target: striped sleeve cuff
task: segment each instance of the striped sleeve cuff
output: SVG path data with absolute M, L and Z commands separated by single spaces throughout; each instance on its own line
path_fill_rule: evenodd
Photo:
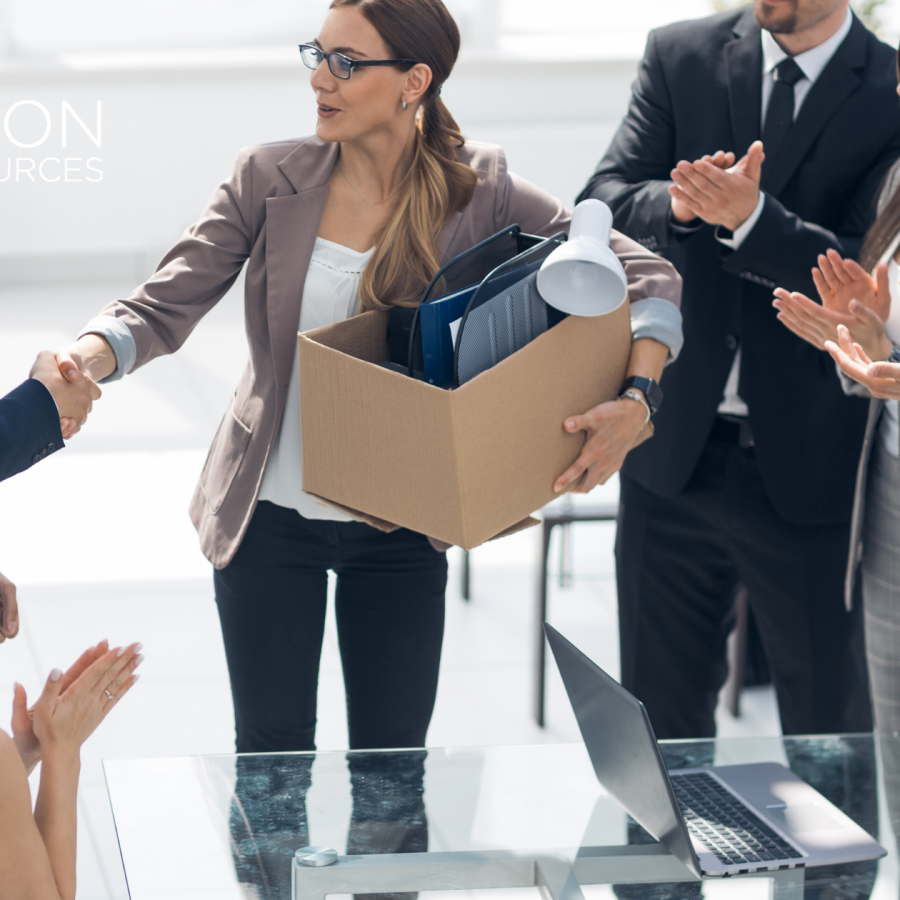
M 136 346 L 132 333 L 126 324 L 120 319 L 114 316 L 106 315 L 100 315 L 90 320 L 77 337 L 81 337 L 88 334 L 96 334 L 104 338 L 110 346 L 113 352 L 117 363 L 115 371 L 107 377 L 101 379 L 99 383 L 103 384 L 119 380 L 133 368 L 136 360 Z
M 660 298 L 650 297 L 632 302 L 630 306 L 632 339 L 650 338 L 669 347 L 669 357 L 667 364 L 677 359 L 683 344 L 682 317 L 680 310 L 674 303 Z

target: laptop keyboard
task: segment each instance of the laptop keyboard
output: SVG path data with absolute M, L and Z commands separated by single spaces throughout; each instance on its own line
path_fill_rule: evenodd
M 709 774 L 703 773 L 680 775 L 673 773 L 671 781 L 691 836 L 702 841 L 724 865 L 751 863 L 755 868 L 777 860 L 802 858 L 802 854 L 790 845 Z

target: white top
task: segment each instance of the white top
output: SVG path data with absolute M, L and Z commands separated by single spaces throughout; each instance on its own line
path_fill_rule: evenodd
M 811 88 L 849 32 L 854 17 L 848 6 L 844 20 L 836 33 L 819 45 L 792 58 L 805 75 L 794 84 L 794 116 L 795 120 L 805 99 Z M 764 129 L 765 118 L 774 85 L 774 70 L 788 55 L 779 45 L 771 33 L 764 29 L 761 33 L 762 52 L 763 56 L 761 117 L 760 132 Z M 749 415 L 748 407 L 738 394 L 738 386 L 741 352 L 738 347 L 724 391 L 718 412 L 734 415 Z M 760 191 L 759 201 L 753 213 L 733 234 L 731 239 L 717 237 L 720 242 L 733 249 L 738 249 L 757 223 L 765 202 L 765 195 Z
M 375 248 L 363 253 L 317 237 L 303 289 L 299 328 L 301 332 L 348 319 L 357 313 L 359 306 L 359 285 L 363 271 Z M 299 371 L 298 351 L 295 346 L 292 372 L 280 428 L 265 471 L 259 499 L 297 510 L 304 518 L 342 521 L 353 521 L 352 517 L 303 492 Z
M 900 456 L 900 404 L 895 400 L 887 400 L 885 404 L 879 427 L 879 437 L 885 450 L 894 457 Z M 888 274 L 891 302 L 889 314 L 885 324 L 885 330 L 888 337 L 893 343 L 900 343 L 900 266 L 892 257 L 888 265 Z

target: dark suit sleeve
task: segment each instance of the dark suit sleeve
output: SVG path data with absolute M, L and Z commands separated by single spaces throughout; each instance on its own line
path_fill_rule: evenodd
M 605 201 L 615 213 L 615 227 L 651 250 L 662 249 L 696 232 L 701 226 L 683 228 L 670 221 L 669 176 L 675 151 L 675 133 L 671 97 L 659 59 L 656 32 L 650 33 L 627 113 L 597 169 L 578 198 L 578 202 L 591 197 Z
M 875 199 L 883 179 L 900 154 L 900 138 L 895 137 L 886 147 L 876 163 L 853 192 L 842 217 L 840 234 L 803 219 L 786 209 L 778 200 L 767 194 L 760 217 L 738 249 L 733 251 L 722 245 L 722 263 L 724 271 L 761 283 L 817 296 L 810 272 L 818 256 L 832 247 L 842 256 L 857 259 L 864 236 L 874 217 Z
M 51 394 L 42 383 L 34 379 L 29 379 L 0 400 L 0 481 L 22 471 L 64 446 L 60 426 L 58 410 Z

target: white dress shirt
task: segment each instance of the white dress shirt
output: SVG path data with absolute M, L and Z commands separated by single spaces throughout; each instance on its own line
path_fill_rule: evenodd
M 849 32 L 852 25 L 853 16 L 849 7 L 839 29 L 829 38 L 818 46 L 792 57 L 805 75 L 794 86 L 794 121 L 811 88 Z M 770 32 L 762 30 L 761 37 L 763 60 L 762 83 L 762 101 L 760 131 L 762 133 L 769 101 L 774 87 L 774 68 L 789 56 L 778 44 Z M 750 411 L 738 394 L 738 388 L 741 352 L 738 346 L 718 411 L 725 414 L 746 416 Z M 717 237 L 720 242 L 733 249 L 738 249 L 755 226 L 762 212 L 766 196 L 760 191 L 758 204 L 748 219 L 734 231 L 731 238 Z
M 363 271 L 375 248 L 363 253 L 317 237 L 303 290 L 299 328 L 301 332 L 348 319 L 357 313 L 359 305 L 359 285 Z M 279 432 L 265 471 L 259 499 L 297 510 L 306 519 L 322 519 L 349 522 L 353 518 L 303 491 L 299 367 L 298 351 L 295 347 L 292 373 Z

